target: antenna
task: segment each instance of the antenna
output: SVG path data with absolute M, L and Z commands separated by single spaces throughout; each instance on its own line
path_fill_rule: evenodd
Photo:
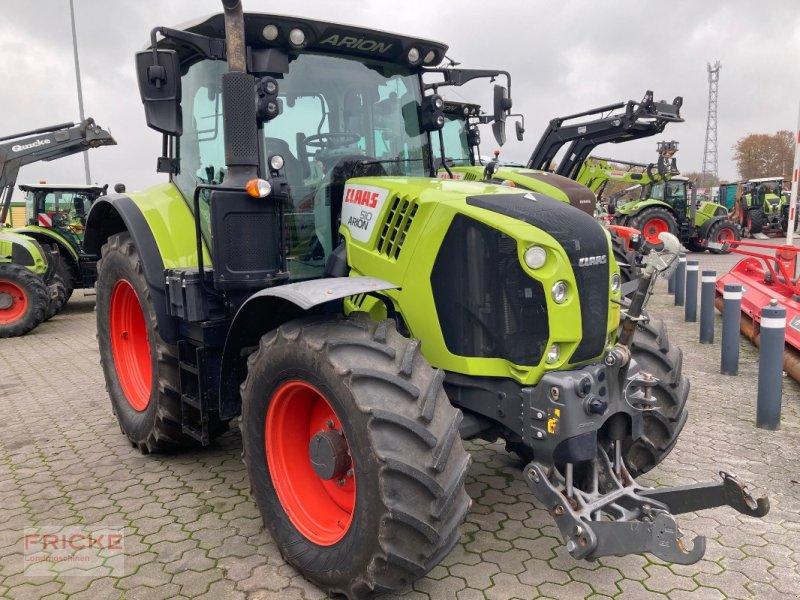
M 705 183 L 707 179 L 707 175 L 712 175 L 714 179 L 718 177 L 718 151 L 717 128 L 717 113 L 719 72 L 721 68 L 721 61 L 716 61 L 713 66 L 707 62 L 709 89 L 707 124 L 705 140 L 704 154 L 700 186 L 705 188 Z

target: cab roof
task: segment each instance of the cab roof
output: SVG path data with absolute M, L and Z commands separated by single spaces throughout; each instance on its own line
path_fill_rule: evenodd
M 279 48 L 285 51 L 294 52 L 310 51 L 355 56 L 416 67 L 430 67 L 438 65 L 445 57 L 448 46 L 439 42 L 345 24 L 314 20 L 302 17 L 246 12 L 244 16 L 245 39 L 248 48 Z M 219 13 L 179 26 L 182 30 L 212 38 L 225 39 L 224 15 Z M 171 40 L 160 41 L 158 45 L 177 46 L 182 59 L 191 58 L 197 52 Z M 304 35 L 304 42 L 299 47 L 291 42 L 288 35 L 298 28 Z M 409 60 L 409 53 L 413 48 L 417 49 L 418 59 L 413 62 Z
M 60 191 L 71 191 L 97 193 L 100 194 L 106 191 L 106 186 L 100 186 L 73 184 L 19 184 L 19 189 L 26 192 L 31 191 L 49 190 Z
M 757 178 L 749 179 L 746 183 L 755 183 L 770 182 L 781 181 L 785 178 L 782 176 L 778 176 L 774 177 L 769 177 Z

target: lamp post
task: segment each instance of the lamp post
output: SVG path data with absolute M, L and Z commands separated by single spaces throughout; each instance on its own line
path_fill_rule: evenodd
M 85 119 L 83 103 L 80 71 L 77 42 L 73 0 L 70 0 L 69 4 L 70 8 L 71 25 L 75 66 L 77 90 L 79 109 L 79 115 L 82 123 Z M 82 152 L 83 156 L 85 171 L 86 184 L 91 185 L 91 179 L 88 152 Z

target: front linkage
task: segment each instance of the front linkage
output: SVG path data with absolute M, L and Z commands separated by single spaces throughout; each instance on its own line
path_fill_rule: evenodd
M 767 498 L 753 499 L 743 482 L 732 474 L 720 472 L 723 481 L 664 488 L 649 488 L 636 483 L 622 460 L 622 440 L 628 425 L 609 426 L 610 440 L 599 446 L 594 457 L 579 464 L 559 461 L 559 444 L 578 430 L 568 426 L 569 419 L 563 419 L 566 425 L 549 444 L 554 450 L 552 465 L 533 460 L 524 468 L 524 477 L 536 498 L 545 506 L 559 527 L 569 553 L 576 559 L 594 559 L 604 556 L 648 552 L 665 561 L 680 564 L 693 564 L 705 554 L 705 537 L 696 536 L 690 549 L 683 542 L 673 515 L 728 505 L 747 516 L 762 517 L 770 510 Z M 630 348 L 638 321 L 643 320 L 642 312 L 652 292 L 657 273 L 669 273 L 680 248 L 678 240 L 670 234 L 661 234 L 664 247 L 663 251 L 650 253 L 637 289 L 625 311 L 618 343 L 606 357 L 608 386 L 623 388 L 609 391 L 609 402 L 619 404 L 608 408 L 621 409 L 631 417 L 630 426 L 634 437 L 640 427 L 640 412 L 650 409 L 652 401 L 647 383 L 651 376 L 645 372 L 635 372 L 639 368 L 630 358 Z M 631 376 L 638 381 L 636 393 L 628 394 L 628 385 L 616 386 L 614 382 L 630 380 Z

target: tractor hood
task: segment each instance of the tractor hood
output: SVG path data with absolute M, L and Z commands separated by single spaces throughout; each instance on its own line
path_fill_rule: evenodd
M 545 194 L 555 199 L 569 204 L 590 215 L 594 214 L 596 198 L 593 192 L 587 187 L 569 178 L 553 173 L 519 167 L 500 166 L 493 174 L 491 182 L 507 185 Z M 453 179 L 458 179 L 478 181 L 483 179 L 484 171 L 484 166 L 451 167 Z M 438 174 L 444 178 L 448 177 L 447 173 L 443 170 Z

